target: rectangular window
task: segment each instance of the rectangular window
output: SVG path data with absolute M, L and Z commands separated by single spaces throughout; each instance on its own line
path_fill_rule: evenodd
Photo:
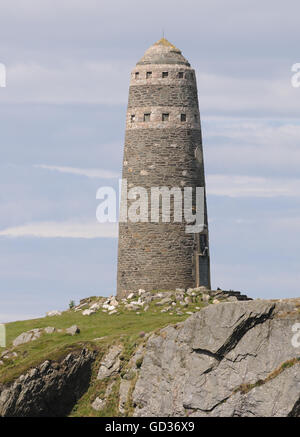
M 178 78 L 183 78 L 184 77 L 184 73 L 183 72 L 179 72 L 178 74 Z
M 162 78 L 167 78 L 168 76 L 168 72 L 162 72 Z
M 131 123 L 134 123 L 135 121 L 135 116 L 133 113 L 131 116 Z
M 139 72 L 135 72 L 135 79 L 138 79 L 139 77 Z
M 181 114 L 181 122 L 186 122 L 186 114 Z
M 163 113 L 162 116 L 162 121 L 165 122 L 165 121 L 169 121 L 169 113 Z
M 152 72 L 146 72 L 146 78 L 149 79 L 152 77 Z
M 149 122 L 150 120 L 150 113 L 145 113 L 144 116 L 144 122 Z

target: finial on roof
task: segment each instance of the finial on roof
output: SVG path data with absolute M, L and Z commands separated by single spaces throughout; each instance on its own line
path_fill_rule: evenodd
M 163 37 L 146 50 L 145 54 L 137 64 L 137 65 L 156 64 L 181 64 L 189 66 L 191 65 L 188 62 L 183 56 L 180 50 L 171 43 L 163 36 Z
M 154 46 L 161 45 L 172 48 L 172 49 L 176 49 L 178 51 L 180 50 L 178 49 L 163 36 L 163 37 L 154 44 Z

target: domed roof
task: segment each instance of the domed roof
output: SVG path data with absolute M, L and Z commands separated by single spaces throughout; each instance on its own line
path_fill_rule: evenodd
M 162 38 L 154 44 L 146 51 L 144 55 L 141 59 L 136 65 L 159 64 L 182 64 L 187 66 L 191 66 L 181 53 L 181 51 L 172 44 L 165 38 Z

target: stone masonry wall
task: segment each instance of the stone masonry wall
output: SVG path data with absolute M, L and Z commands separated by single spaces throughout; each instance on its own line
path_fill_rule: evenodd
M 132 70 L 127 114 L 123 169 L 123 179 L 127 180 L 128 188 L 143 187 L 147 189 L 149 199 L 148 214 L 150 218 L 150 187 L 178 187 L 182 190 L 186 187 L 205 187 L 201 131 L 196 82 L 194 70 L 186 65 L 147 65 L 138 65 Z M 195 253 L 197 246 L 195 234 L 186 234 L 186 222 L 174 223 L 172 219 L 170 223 L 133 222 L 119 223 L 119 244 L 117 293 L 118 297 L 123 297 L 131 291 L 141 288 L 147 290 L 158 289 L 187 288 L 195 285 Z M 209 269 L 209 254 L 207 254 L 204 281 L 201 285 L 210 286 Z M 167 121 L 163 120 L 163 114 L 169 114 Z M 171 219 L 174 205 L 171 201 Z M 181 120 L 181 114 L 185 114 L 185 121 Z M 207 215 L 205 210 L 205 223 L 207 226 Z M 146 120 L 144 114 L 150 114 Z M 132 204 L 128 199 L 128 208 Z M 195 208 L 195 198 L 192 204 Z

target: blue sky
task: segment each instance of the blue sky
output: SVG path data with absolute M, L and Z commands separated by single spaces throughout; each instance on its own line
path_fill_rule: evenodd
M 114 293 L 116 284 L 117 242 L 115 228 L 98 225 L 95 218 L 97 187 L 117 184 L 121 169 L 129 75 L 130 71 L 146 49 L 161 37 L 163 28 L 167 38 L 178 47 L 196 70 L 202 123 L 208 198 L 213 286 L 242 290 L 252 297 L 271 298 L 299 296 L 300 208 L 300 88 L 291 87 L 291 66 L 299 61 L 299 26 L 300 4 L 297 0 L 277 1 L 238 0 L 218 1 L 126 1 L 29 0 L 25 2 L 3 0 L 1 4 L 0 29 L 0 61 L 7 67 L 7 87 L 0 89 L 0 188 L 0 322 L 40 316 L 49 310 L 66 308 L 70 301 L 93 295 L 108 295 Z

